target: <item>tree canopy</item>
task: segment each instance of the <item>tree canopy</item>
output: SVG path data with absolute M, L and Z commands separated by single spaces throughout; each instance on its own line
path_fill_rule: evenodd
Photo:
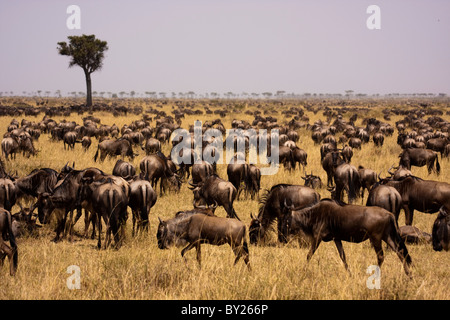
M 69 63 L 69 67 L 72 67 L 76 65 L 82 68 L 85 74 L 87 89 L 87 106 L 91 106 L 92 104 L 91 81 L 90 74 L 98 70 L 100 70 L 103 64 L 104 54 L 108 49 L 107 41 L 96 39 L 95 35 L 83 35 L 81 36 L 68 36 L 69 43 L 65 42 L 58 42 L 57 50 L 60 55 L 70 56 L 71 58 Z

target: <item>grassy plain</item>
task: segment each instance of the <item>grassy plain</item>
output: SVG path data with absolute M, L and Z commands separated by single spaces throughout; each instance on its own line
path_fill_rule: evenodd
M 376 264 L 376 256 L 369 242 L 359 244 L 343 243 L 351 273 L 346 273 L 333 242 L 322 243 L 310 262 L 306 263 L 307 247 L 301 247 L 295 240 L 286 245 L 278 245 L 275 235 L 263 246 L 250 245 L 250 259 L 253 269 L 250 273 L 242 261 L 233 267 L 234 255 L 228 246 L 215 247 L 206 245 L 202 247 L 202 269 L 198 268 L 194 250 L 187 253 L 188 264 L 183 263 L 179 248 L 157 249 L 156 232 L 159 217 L 166 219 L 172 217 L 176 211 L 192 208 L 192 193 L 184 183 L 179 194 L 170 193 L 158 198 L 156 205 L 151 209 L 149 233 L 135 238 L 131 237 L 131 218 L 128 219 L 125 245 L 118 250 L 98 251 L 95 240 L 76 237 L 74 242 L 63 241 L 52 243 L 53 232 L 49 225 L 42 228 L 40 238 L 18 238 L 19 256 L 19 268 L 16 277 L 9 277 L 7 262 L 0 270 L 0 299 L 226 299 L 450 299 L 448 287 L 450 276 L 450 253 L 434 252 L 430 244 L 407 245 L 414 263 L 412 280 L 405 276 L 399 259 L 391 250 L 385 250 L 385 261 L 381 269 L 381 288 L 371 290 L 365 285 L 369 275 L 365 272 L 369 266 Z M 78 143 L 73 151 L 64 150 L 62 142 L 52 142 L 46 133 L 36 143 L 39 154 L 29 159 L 18 155 L 16 161 L 5 161 L 7 170 L 22 176 L 39 167 L 49 167 L 59 170 L 68 162 L 74 162 L 77 169 L 94 166 L 111 173 L 116 159 L 107 159 L 102 163 L 94 163 L 93 157 L 97 148 L 96 139 L 86 154 Z M 375 148 L 372 142 L 355 151 L 352 163 L 356 166 L 361 165 L 384 173 L 393 164 L 397 164 L 401 149 L 396 143 L 397 130 L 393 136 L 386 138 L 383 148 Z M 300 128 L 298 145 L 308 153 L 308 171 L 319 175 L 326 183 L 326 176 L 321 166 L 319 148 L 313 144 L 309 131 Z M 293 173 L 281 169 L 275 176 L 262 176 L 262 190 L 278 183 L 303 184 L 302 173 L 298 169 Z M 239 102 L 240 108 L 221 119 L 226 128 L 231 128 L 231 121 L 236 118 L 251 122 L 254 118 L 244 111 L 264 110 L 257 106 Z M 246 224 L 250 223 L 250 213 L 257 214 L 259 202 L 241 199 L 234 204 L 237 213 Z M 440 160 L 442 169 L 441 175 L 428 174 L 425 168 L 412 168 L 413 173 L 421 178 L 450 182 L 449 160 Z M 143 115 L 129 115 L 125 117 L 115 117 L 106 111 L 93 114 L 101 119 L 102 123 L 121 126 L 139 118 Z M 66 269 L 73 264 L 81 269 L 81 289 L 69 291 L 66 282 L 70 275 Z M 267 101 L 262 103 L 281 124 L 291 119 L 282 117 L 281 110 L 300 103 L 287 101 L 283 107 Z M 413 225 L 429 233 L 436 216 L 416 212 Z M 387 106 L 381 103 L 361 113 L 356 124 L 361 125 L 362 118 L 372 116 L 382 119 L 381 110 Z M 181 127 L 186 128 L 197 120 L 215 120 L 219 115 L 185 116 Z M 155 107 L 157 102 L 136 100 L 125 103 L 139 105 L 144 108 Z M 326 120 L 321 111 L 316 113 L 305 111 L 311 124 L 318 119 Z M 73 114 L 69 117 L 55 116 L 55 120 L 60 121 L 64 119 L 81 123 L 83 115 Z M 5 133 L 12 117 L 0 117 L 0 133 Z M 19 121 L 23 118 L 33 121 L 41 121 L 43 113 L 36 117 L 16 116 Z M 218 165 L 218 174 L 226 179 L 226 165 Z M 160 108 L 169 114 L 174 104 L 170 102 Z M 140 154 L 133 162 L 137 168 L 145 152 L 137 150 Z M 81 218 L 75 229 L 79 236 L 84 226 Z M 196 102 L 195 109 L 202 109 L 207 102 Z M 329 197 L 329 193 L 325 188 L 319 191 L 322 197 Z M 225 217 L 225 211 L 218 207 L 216 214 Z M 404 117 L 392 115 L 391 124 Z M 163 151 L 168 154 L 171 148 L 165 144 Z M 402 212 L 398 225 L 405 224 Z M 344 113 L 347 120 L 353 113 Z M 444 115 L 445 120 L 450 121 L 450 116 Z M 17 206 L 11 211 L 18 212 Z

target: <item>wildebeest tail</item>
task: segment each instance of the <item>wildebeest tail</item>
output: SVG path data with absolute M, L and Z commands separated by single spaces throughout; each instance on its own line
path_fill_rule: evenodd
M 99 147 L 98 147 L 96 152 L 94 156 L 94 160 L 96 163 L 97 159 L 99 152 Z
M 438 156 L 436 153 L 436 171 L 439 176 L 440 173 L 440 165 L 438 160 Z
M 148 195 L 148 190 L 146 186 L 142 184 L 141 189 L 140 187 L 142 197 L 141 198 L 142 200 L 140 212 L 141 220 L 143 221 L 147 221 L 148 219 L 147 207 Z
M 357 198 L 356 191 L 356 185 L 355 185 L 357 182 L 355 178 L 356 178 L 353 171 L 349 169 L 348 174 L 348 195 L 349 203 L 351 203 Z

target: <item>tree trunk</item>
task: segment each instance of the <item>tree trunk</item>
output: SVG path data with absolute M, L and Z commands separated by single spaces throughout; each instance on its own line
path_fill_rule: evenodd
M 86 83 L 87 90 L 86 99 L 86 107 L 91 107 L 92 105 L 92 95 L 91 80 L 90 73 L 85 71 Z

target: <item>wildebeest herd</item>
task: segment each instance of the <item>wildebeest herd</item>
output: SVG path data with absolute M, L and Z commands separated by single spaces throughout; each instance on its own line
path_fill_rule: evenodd
M 132 214 L 132 235 L 148 232 L 150 210 L 165 192 L 179 192 L 185 181 L 192 192 L 193 210 L 176 212 L 172 219 L 158 221 L 157 243 L 160 250 L 174 245 L 185 246 L 180 255 L 193 248 L 197 249 L 197 261 L 201 263 L 201 244 L 230 245 L 236 257 L 235 264 L 242 257 L 250 270 L 248 236 L 250 244 L 262 244 L 276 220 L 278 242 L 285 243 L 293 233 L 305 235 L 310 243 L 309 260 L 322 241 L 334 241 L 346 269 L 348 267 L 341 241 L 360 242 L 370 239 L 381 267 L 383 260 L 382 240 L 397 253 L 408 275 L 412 261 L 405 243 L 430 240 L 433 250 L 450 250 L 450 187 L 449 183 L 423 179 L 412 174 L 411 166 L 426 166 L 429 173 L 440 174 L 442 159 L 450 156 L 450 123 L 436 114 L 427 114 L 421 109 L 397 111 L 405 117 L 393 125 L 374 118 L 363 119 L 362 126 L 355 125 L 358 116 L 356 112 L 348 121 L 338 112 L 323 111 L 327 120 L 318 120 L 311 124 L 302 107 L 292 108 L 283 112 L 286 122 L 254 111 L 254 122 L 234 119 L 231 127 L 244 130 L 253 129 L 278 130 L 279 163 L 283 170 L 303 172 L 304 185 L 277 184 L 262 193 L 260 167 L 247 162 L 249 149 L 248 136 L 233 139 L 243 139 L 244 150 L 233 149 L 235 160 L 227 164 L 227 177 L 218 175 L 217 164 L 203 160 L 193 161 L 197 154 L 192 143 L 188 163 L 178 163 L 172 159 L 173 152 L 163 153 L 163 146 L 175 147 L 181 141 L 170 135 L 181 126 L 181 120 L 190 108 L 173 109 L 173 116 L 157 113 L 153 119 L 147 112 L 141 119 L 121 127 L 102 124 L 100 118 L 87 116 L 80 125 L 73 121 L 56 121 L 46 115 L 39 123 L 24 119 L 11 121 L 1 143 L 3 158 L 0 169 L 0 230 L 2 234 L 0 249 L 1 262 L 8 256 L 11 276 L 17 272 L 19 251 L 16 239 L 26 233 L 39 234 L 39 228 L 54 219 L 56 223 L 54 242 L 66 237 L 73 240 L 74 226 L 84 213 L 84 236 L 94 238 L 98 238 L 98 248 L 107 248 L 114 237 L 114 247 L 122 246 L 129 207 Z M 45 133 L 56 143 L 60 141 L 71 151 L 78 142 L 86 152 L 94 140 L 98 141 L 94 161 L 100 165 L 107 157 L 118 158 L 112 172 L 108 173 L 97 167 L 77 169 L 68 162 L 63 168 L 36 168 L 22 177 L 5 170 L 5 162 L 14 162 L 18 153 L 29 158 L 39 153 L 34 144 Z M 384 178 L 372 169 L 351 164 L 353 155 L 364 144 L 371 143 L 378 148 L 382 148 L 386 137 L 397 134 L 397 144 L 402 148 L 398 164 L 389 164 Z M 300 129 L 307 133 L 317 147 L 323 170 L 327 177 L 326 187 L 331 195 L 323 200 L 317 191 L 325 185 L 317 174 L 308 173 L 307 153 L 298 146 Z M 252 216 L 249 227 L 242 222 L 233 205 L 243 193 L 244 198 L 258 199 L 260 206 L 257 216 Z M 414 210 L 426 213 L 438 213 L 430 234 L 412 227 Z M 222 120 L 218 119 L 202 123 L 202 133 L 211 128 L 219 131 L 224 141 L 229 138 Z M 221 153 L 214 138 L 204 136 L 201 147 L 212 155 Z M 369 194 L 365 206 L 355 204 L 356 199 L 364 198 L 365 189 Z M 139 156 L 139 149 L 144 152 L 137 169 L 130 161 Z M 402 209 L 405 213 L 405 226 L 398 227 L 398 219 Z M 224 208 L 227 217 L 218 217 L 214 213 L 219 206 Z M 19 213 L 11 214 L 14 205 L 21 207 Z M 106 227 L 104 242 L 102 246 L 102 224 Z M 190 126 L 189 131 L 194 141 L 194 127 Z M 27 207 L 23 207 L 23 200 L 32 204 Z

